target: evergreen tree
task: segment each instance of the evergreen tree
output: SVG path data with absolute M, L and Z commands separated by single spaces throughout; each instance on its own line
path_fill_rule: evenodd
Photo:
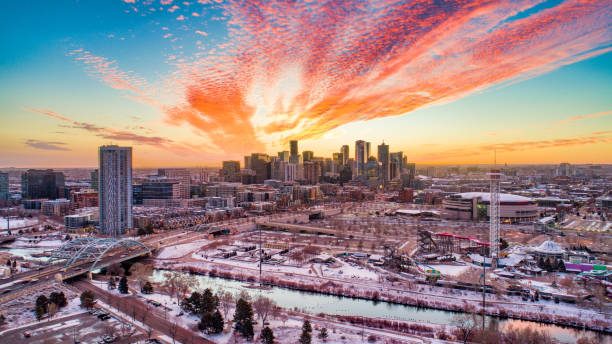
M 89 309 L 93 308 L 94 304 L 94 298 L 95 298 L 94 294 L 90 291 L 85 291 L 80 295 L 81 307 L 83 307 Z
M 542 257 L 541 256 L 538 260 L 538 267 L 544 270 L 545 270 L 545 265 L 544 261 Z
M 236 308 L 234 318 L 235 328 L 243 337 L 248 339 L 252 339 L 254 335 L 253 324 L 253 311 L 250 303 L 241 298 L 237 301 Z
M 49 301 L 51 302 L 58 306 L 58 308 L 64 307 L 67 305 L 67 301 L 65 296 L 63 292 L 57 293 L 58 292 L 53 292 L 50 294 Z
M 119 292 L 123 294 L 127 294 L 128 292 L 128 287 L 127 278 L 124 276 L 120 279 L 118 287 Z
M 307 331 L 303 329 L 300 337 L 299 338 L 299 343 L 302 344 L 311 344 L 311 334 Z
M 310 322 L 308 321 L 310 320 L 305 320 L 302 327 L 302 330 L 308 332 L 308 333 L 312 333 L 312 327 Z
M 212 332 L 216 334 L 220 333 L 223 331 L 224 325 L 224 320 L 222 315 L 218 309 L 213 313 L 212 320 Z
M 193 314 L 198 314 L 198 315 L 203 313 L 200 306 L 201 294 L 198 292 L 193 292 L 189 297 L 182 300 L 181 303 L 181 308 L 186 311 Z
M 544 262 L 544 270 L 548 271 L 549 272 L 553 271 L 553 267 L 551 263 L 550 259 L 545 259 Z
M 205 313 L 211 313 L 216 309 L 218 305 L 218 301 L 209 288 L 207 288 L 201 296 L 201 301 L 200 303 L 201 311 Z
M 558 271 L 565 272 L 566 272 L 566 268 L 563 260 L 561 259 L 560 258 L 558 265 Z
M 10 267 L 11 267 L 11 261 L 9 258 L 6 263 L 7 266 Z
M 298 342 L 301 344 L 311 344 L 311 338 L 312 328 L 310 323 L 309 320 L 305 320 L 302 327 L 302 332 Z
M 318 338 L 325 342 L 328 337 L 327 329 L 322 327 L 319 333 Z
M 110 290 L 112 290 L 116 289 L 116 282 L 114 277 L 112 276 L 111 276 L 108 281 L 108 286 L 106 287 Z
M 46 314 L 48 310 L 48 307 L 49 301 L 45 295 L 40 295 L 36 300 L 35 308 L 35 312 L 37 320 L 40 320 L 44 314 Z
M 500 238 L 500 242 L 501 246 L 500 245 L 500 250 L 502 250 L 506 249 L 509 245 L 507 241 L 503 238 Z
M 270 328 L 266 326 L 262 331 L 261 334 L 261 338 L 262 344 L 273 344 L 275 338 L 273 332 Z
M 201 317 L 201 319 L 199 323 L 198 322 L 198 327 L 200 331 L 205 331 L 206 333 L 210 333 L 210 329 L 212 328 L 213 319 L 213 315 L 210 313 L 204 313 Z
M 153 292 L 153 288 L 150 282 L 147 281 L 143 286 L 141 289 L 141 292 L 144 294 L 152 294 Z
M 5 316 L 2 314 L 0 314 L 0 325 L 4 325 L 6 320 Z

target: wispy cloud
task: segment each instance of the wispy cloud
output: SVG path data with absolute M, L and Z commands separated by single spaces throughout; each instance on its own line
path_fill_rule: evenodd
M 611 50 L 609 43 L 612 32 L 612 2 L 596 0 L 567 0 L 544 9 L 533 10 L 534 2 L 525 0 L 510 2 L 460 1 L 440 2 L 422 1 L 400 2 L 388 0 L 365 2 L 322 2 L 300 1 L 291 2 L 261 0 L 257 1 L 231 1 L 220 5 L 228 16 L 229 40 L 211 48 L 205 56 L 195 55 L 192 62 L 176 63 L 181 72 L 174 75 L 173 86 L 184 90 L 182 103 L 164 106 L 168 123 L 177 125 L 188 124 L 213 137 L 227 150 L 239 150 L 238 140 L 252 142 L 257 146 L 295 139 L 317 138 L 329 131 L 348 123 L 405 114 L 423 107 L 452 101 L 493 86 L 526 79 Z
M 495 150 L 499 153 L 508 153 L 565 147 L 612 143 L 612 131 L 606 132 L 600 132 L 588 133 L 581 135 L 544 140 L 524 140 L 514 141 L 492 144 L 483 144 L 463 145 L 447 149 L 428 151 L 414 157 L 417 161 L 441 161 L 449 159 L 458 160 L 462 158 L 480 156 L 486 154 L 490 154 Z
M 142 76 L 138 76 L 134 71 L 124 71 L 120 69 L 117 62 L 106 57 L 94 55 L 90 51 L 79 48 L 68 51 L 68 55 L 73 57 L 75 61 L 79 62 L 85 65 L 85 69 L 89 75 L 103 82 L 110 87 L 119 90 L 124 91 L 129 93 L 130 97 L 139 101 L 155 106 L 160 106 L 155 96 L 155 91 Z
M 534 124 L 533 126 L 550 126 L 567 124 L 576 121 L 580 120 L 596 118 L 601 117 L 612 115 L 612 111 L 604 111 L 602 112 L 594 113 L 586 115 L 569 117 L 558 121 L 549 122 L 545 123 Z
M 43 150 L 64 151 L 69 151 L 71 150 L 64 146 L 68 145 L 67 144 L 63 142 L 51 141 L 43 141 L 32 139 L 28 139 L 28 140 L 24 142 L 24 144 L 30 147 L 37 149 Z
M 147 145 L 179 153 L 192 153 L 197 152 L 192 146 L 185 143 L 181 143 L 170 139 L 158 136 L 152 136 L 139 134 L 135 132 L 126 130 L 120 130 L 99 126 L 95 124 L 85 122 L 81 122 L 73 120 L 64 116 L 59 115 L 55 112 L 50 110 L 24 107 L 25 110 L 59 119 L 64 122 L 68 122 L 69 124 L 60 125 L 61 127 L 81 130 L 91 133 L 97 137 L 108 140 L 130 142 L 134 144 L 140 144 Z M 38 145 L 40 149 L 44 146 L 51 150 L 52 144 L 60 144 L 56 142 L 40 142 L 25 143 L 32 146 L 32 144 Z M 143 126 L 138 126 L 133 129 L 151 131 Z M 201 149 L 211 148 L 205 144 L 200 144 Z M 55 147 L 55 150 L 66 150 L 64 149 L 56 149 L 62 147 Z

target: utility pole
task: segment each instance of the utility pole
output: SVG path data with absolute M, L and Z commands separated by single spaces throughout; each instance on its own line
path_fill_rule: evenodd
M 259 273 L 260 289 L 260 291 L 263 286 L 262 279 L 262 265 L 263 261 L 262 256 L 262 238 L 261 225 L 259 225 Z
M 482 279 L 483 283 L 482 284 L 482 297 L 483 295 L 482 304 L 482 330 L 484 334 L 485 326 L 485 321 L 486 295 L 485 291 L 486 285 L 486 280 L 485 282 L 486 274 L 486 260 L 485 251 L 485 247 L 483 244 L 483 249 L 482 256 L 483 260 L 482 264 L 483 268 Z

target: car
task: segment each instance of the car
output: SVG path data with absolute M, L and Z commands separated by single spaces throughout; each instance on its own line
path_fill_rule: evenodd
M 101 314 L 97 317 L 102 321 L 104 321 L 109 319 L 111 317 L 107 314 Z
M 150 344 L 162 344 L 162 342 L 157 339 L 149 339 L 145 341 L 145 343 Z
M 31 336 L 32 335 L 28 332 L 25 332 L 23 333 L 25 338 L 30 338 Z
M 104 343 L 111 343 L 115 341 L 116 339 L 116 337 L 108 335 L 105 335 L 102 339 Z

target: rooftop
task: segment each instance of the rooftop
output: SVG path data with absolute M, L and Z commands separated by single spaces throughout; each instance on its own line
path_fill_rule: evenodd
M 529 202 L 533 201 L 532 199 L 527 197 L 511 194 L 500 193 L 499 198 L 500 196 L 500 202 Z M 490 202 L 490 192 L 467 192 L 465 193 L 460 193 L 458 194 L 461 198 L 466 199 L 481 198 L 485 202 Z

